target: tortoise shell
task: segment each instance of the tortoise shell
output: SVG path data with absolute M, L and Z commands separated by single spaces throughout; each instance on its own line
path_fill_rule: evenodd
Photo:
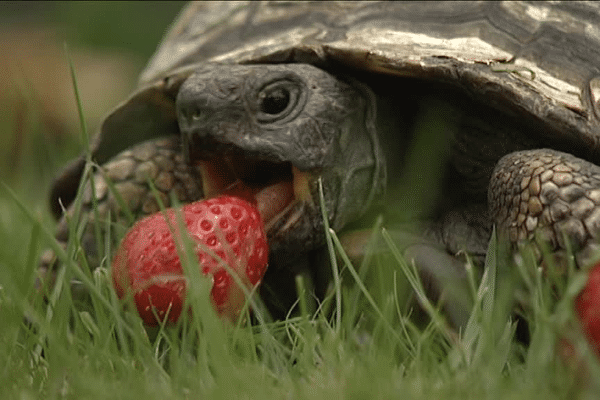
M 92 158 L 101 165 L 121 151 L 145 140 L 170 134 L 179 135 L 175 106 L 177 93 L 183 81 L 201 64 L 309 63 L 330 71 L 349 68 L 358 79 L 363 71 L 389 76 L 413 77 L 453 84 L 477 100 L 520 118 L 534 121 L 544 127 L 549 143 L 600 164 L 600 6 L 596 3 L 510 2 L 212 2 L 191 3 L 182 11 L 142 73 L 138 90 L 106 117 L 91 148 Z M 69 166 L 56 181 L 51 197 L 52 207 L 58 216 L 60 211 L 58 199 L 68 205 L 73 198 L 85 163 L 83 156 Z

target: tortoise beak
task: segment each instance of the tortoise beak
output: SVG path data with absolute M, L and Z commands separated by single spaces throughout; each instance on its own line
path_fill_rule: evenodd
M 195 104 L 188 104 L 181 101 L 178 105 L 180 131 L 182 135 L 183 153 L 187 163 L 199 165 L 202 178 L 202 185 L 205 198 L 228 194 L 240 196 L 256 204 L 261 215 L 271 246 L 274 242 L 290 240 L 299 235 L 290 233 L 298 229 L 307 230 L 307 208 L 316 209 L 310 189 L 316 180 L 313 170 L 303 171 L 285 155 L 290 152 L 270 143 L 261 143 L 264 139 L 254 133 L 249 125 L 241 118 L 230 117 L 223 122 L 210 116 L 219 112 L 217 108 L 199 107 Z
M 244 198 L 256 204 L 268 232 L 277 225 L 279 230 L 288 228 L 291 223 L 300 217 L 300 214 L 292 218 L 293 210 L 300 210 L 296 204 L 303 202 L 314 203 L 310 191 L 310 183 L 313 179 L 309 173 L 300 171 L 289 162 L 275 163 L 254 158 L 249 158 L 239 154 L 226 153 L 213 154 L 211 158 L 205 158 L 191 162 L 199 164 L 202 180 L 202 185 L 205 198 L 210 198 L 225 194 L 233 194 Z M 287 220 L 282 226 L 280 220 Z

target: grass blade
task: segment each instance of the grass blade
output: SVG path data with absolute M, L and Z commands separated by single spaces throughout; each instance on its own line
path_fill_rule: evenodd
M 330 234 L 331 230 L 330 229 L 328 215 L 325 203 L 322 180 L 320 176 L 318 181 L 320 208 L 321 208 L 322 218 L 324 226 L 324 232 L 329 253 L 331 266 L 333 274 L 334 286 L 336 302 L 336 318 L 335 327 L 336 333 L 339 333 L 341 325 L 342 310 L 341 283 L 338 266 L 332 239 Z

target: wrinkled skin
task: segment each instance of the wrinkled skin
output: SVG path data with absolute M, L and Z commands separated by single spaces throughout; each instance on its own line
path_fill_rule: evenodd
M 300 64 L 261 65 L 210 65 L 196 70 L 179 88 L 176 104 L 180 138 L 172 136 L 161 141 L 176 161 L 182 187 L 197 186 L 192 190 L 176 192 L 179 201 L 186 202 L 213 196 L 239 183 L 252 189 L 264 209 L 274 209 L 266 223 L 272 262 L 266 277 L 277 285 L 293 284 L 292 271 L 305 264 L 312 251 L 323 246 L 324 239 L 317 179 L 322 178 L 329 223 L 337 231 L 343 231 L 348 225 L 387 201 L 386 211 L 394 212 L 404 194 L 392 188 L 400 180 L 400 172 L 411 138 L 401 125 L 392 123 L 399 119 L 398 110 L 411 114 L 412 93 L 425 91 L 423 83 L 388 79 L 380 80 L 364 74 L 365 83 L 334 75 L 310 65 Z M 442 172 L 437 186 L 431 188 L 433 205 L 419 217 L 428 221 L 415 228 L 396 231 L 395 237 L 406 255 L 415 261 L 423 274 L 430 281 L 434 295 L 452 280 L 464 288 L 462 258 L 456 254 L 466 251 L 483 259 L 493 222 L 501 229 L 499 233 L 514 245 L 532 238 L 538 229 L 543 229 L 554 252 L 564 250 L 563 232 L 576 238 L 576 249 L 588 250 L 597 234 L 600 205 L 600 167 L 556 150 L 557 162 L 547 162 L 548 151 L 535 149 L 554 144 L 542 139 L 544 128 L 509 117 L 450 89 L 442 89 L 453 109 L 449 114 L 452 124 L 438 132 L 446 150 L 438 154 L 425 154 Z M 108 167 L 107 175 L 116 175 L 125 182 L 137 181 L 136 199 L 150 194 L 144 177 L 157 181 L 164 168 L 145 176 L 141 173 L 117 174 L 120 170 Z M 447 310 L 454 325 L 463 325 L 468 311 L 466 306 L 455 310 L 451 300 Z M 366 240 L 359 234 L 346 241 L 350 253 L 359 256 Z M 101 206 L 108 203 L 115 216 L 123 213 L 110 195 L 99 199 Z M 130 206 L 138 210 L 135 217 L 157 211 L 134 201 Z M 149 162 L 158 165 L 156 154 L 145 157 L 134 157 L 138 166 Z M 534 166 L 526 171 L 509 168 L 517 161 Z M 60 238 L 66 238 L 65 222 L 59 225 Z M 163 199 L 168 207 L 169 185 L 158 185 L 166 188 Z M 556 195 L 548 194 L 557 186 L 566 188 Z M 464 110 L 464 117 L 456 117 L 456 109 Z M 86 205 L 89 217 L 92 202 L 88 199 Z M 460 304 L 461 294 L 453 298 Z M 532 148 L 527 153 L 514 152 Z
M 375 197 L 382 195 L 385 184 L 385 169 L 377 134 L 373 129 L 374 117 L 368 94 L 354 87 L 311 65 L 291 65 L 239 66 L 209 66 L 194 73 L 181 87 L 177 99 L 178 121 L 190 162 L 205 160 L 217 165 L 213 174 L 204 173 L 204 186 L 224 187 L 238 180 L 258 189 L 280 181 L 288 181 L 294 192 L 290 204 L 280 204 L 275 219 L 264 222 L 269 228 L 270 247 L 274 253 L 299 253 L 314 248 L 323 243 L 322 217 L 317 205 L 319 201 L 317 178 L 322 177 L 326 205 L 332 228 L 339 230 L 369 209 Z

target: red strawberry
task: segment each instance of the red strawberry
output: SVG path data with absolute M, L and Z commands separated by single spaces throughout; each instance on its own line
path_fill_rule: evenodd
M 590 344 L 600 357 L 600 262 L 589 271 L 587 283 L 584 288 L 575 299 L 575 309 L 582 325 L 583 330 L 587 337 Z
M 233 321 L 237 318 L 245 302 L 244 292 L 234 281 L 222 264 L 204 249 L 209 249 L 221 258 L 241 279 L 250 289 L 260 283 L 267 266 L 268 248 L 262 221 L 257 209 L 248 202 L 237 197 L 227 195 L 185 205 L 182 209 L 184 222 L 190 235 L 197 243 L 196 252 L 203 275 L 212 275 L 213 283 L 211 298 L 217 312 Z M 168 320 L 175 323 L 181 313 L 186 291 L 186 282 L 171 229 L 163 214 L 159 212 L 137 222 L 124 237 L 113 261 L 113 281 L 118 294 L 121 299 L 128 291 L 132 291 L 138 312 L 146 324 L 157 325 L 153 310 L 162 319 L 169 311 Z M 174 209 L 167 209 L 167 215 L 174 230 L 178 228 L 178 216 Z

